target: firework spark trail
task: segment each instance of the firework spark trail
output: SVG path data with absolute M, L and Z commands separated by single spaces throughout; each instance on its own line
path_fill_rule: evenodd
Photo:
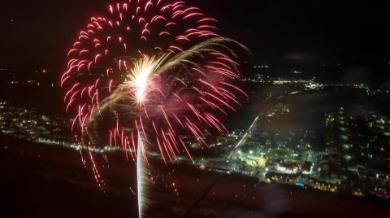
M 254 120 L 250 126 L 246 131 L 242 137 L 239 141 L 234 147 L 232 151 L 229 155 L 228 157 L 229 159 L 234 155 L 236 154 L 238 148 L 239 148 L 243 145 L 244 145 L 249 135 L 252 130 L 253 127 L 255 127 L 256 123 L 258 120 L 260 116 L 260 114 L 256 116 Z
M 239 98 L 247 94 L 231 83 L 239 79 L 237 57 L 233 49 L 244 47 L 236 41 L 218 36 L 216 25 L 217 21 L 204 15 L 199 8 L 187 6 L 184 1 L 168 0 L 129 0 L 109 5 L 107 14 L 91 18 L 85 29 L 81 30 L 78 38 L 68 53 L 67 69 L 61 77 L 61 86 L 67 90 L 64 97 L 67 112 L 73 116 L 72 129 L 80 143 L 85 146 L 109 144 L 123 150 L 127 158 L 139 163 L 141 157 L 147 165 L 147 153 L 142 143 L 147 139 L 150 148 L 159 151 L 164 162 L 171 160 L 181 152 L 191 156 L 181 135 L 192 135 L 202 144 L 206 145 L 204 137 L 216 131 L 226 133 L 226 129 L 218 119 L 219 115 L 225 115 L 239 105 Z M 100 187 L 105 184 L 99 173 L 98 167 L 92 155 L 89 153 L 89 163 Z
M 147 142 L 143 141 L 146 140 L 145 135 L 144 137 L 143 133 L 139 132 L 137 146 L 137 161 L 136 163 L 137 167 L 136 172 L 137 170 L 137 187 L 138 207 L 138 214 L 140 218 L 143 216 L 143 209 L 145 205 L 145 201 L 147 200 L 147 194 L 145 188 L 146 185 L 147 187 L 147 183 L 148 179 L 147 179 L 145 162 L 143 160 L 143 153 L 145 153 L 145 147 L 147 143 Z

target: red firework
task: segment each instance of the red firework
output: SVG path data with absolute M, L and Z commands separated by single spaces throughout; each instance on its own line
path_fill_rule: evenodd
M 204 137 L 215 131 L 226 132 L 225 128 L 217 118 L 221 114 L 226 114 L 228 110 L 234 110 L 234 105 L 239 105 L 238 97 L 246 94 L 230 82 L 239 79 L 236 69 L 238 65 L 233 51 L 226 44 L 238 44 L 233 41 L 219 36 L 215 25 L 217 21 L 204 15 L 199 8 L 187 6 L 183 1 L 167 0 L 130 0 L 109 5 L 107 15 L 96 17 L 92 17 L 84 30 L 80 31 L 79 37 L 68 53 L 67 71 L 61 77 L 61 85 L 67 90 L 64 99 L 67 112 L 74 116 L 72 130 L 78 133 L 79 140 L 88 146 L 106 143 L 126 151 L 135 151 L 138 133 L 143 132 L 149 144 L 153 145 L 160 153 L 165 162 L 184 150 L 190 156 L 182 136 L 191 135 L 204 145 Z M 146 83 L 147 89 L 145 93 L 147 99 L 141 104 L 137 101 L 133 86 L 128 85 L 131 81 L 129 74 L 136 66 L 140 59 L 148 61 L 163 56 L 152 72 Z M 130 152 L 134 159 L 134 153 Z

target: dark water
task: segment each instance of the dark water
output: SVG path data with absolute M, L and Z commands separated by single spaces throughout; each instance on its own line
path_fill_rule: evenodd
M 106 192 L 102 192 L 94 181 L 90 171 L 82 166 L 78 152 L 72 150 L 6 139 L 0 137 L 0 217 L 93 217 L 97 218 L 110 217 L 137 217 L 137 200 L 129 191 L 128 187 L 134 185 L 132 174 L 134 165 L 120 160 L 109 158 L 111 167 L 108 171 L 101 168 L 108 185 Z M 180 217 L 179 209 L 183 211 L 190 207 L 203 191 L 217 178 L 219 179 L 204 199 L 196 206 L 188 217 L 290 217 L 387 217 L 390 211 L 387 202 L 371 202 L 360 199 L 348 198 L 329 193 L 315 192 L 308 190 L 273 184 L 258 184 L 256 180 L 236 175 L 221 175 L 206 171 L 198 170 L 188 165 L 166 166 L 161 163 L 157 165 L 153 164 L 154 175 L 165 175 L 169 172 L 170 176 L 163 178 L 167 181 L 162 183 L 160 179 L 151 189 L 150 198 L 152 203 L 146 210 L 148 217 Z M 181 194 L 177 197 L 170 188 L 163 188 L 173 182 L 177 184 Z M 213 212 L 210 216 L 209 211 Z

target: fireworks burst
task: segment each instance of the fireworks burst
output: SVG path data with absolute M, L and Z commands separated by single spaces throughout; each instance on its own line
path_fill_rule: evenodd
M 67 70 L 61 78 L 62 87 L 69 88 L 65 95 L 66 110 L 74 116 L 72 129 L 80 133 L 80 140 L 88 139 L 87 144 L 105 143 L 98 138 L 106 138 L 110 145 L 117 146 L 126 151 L 136 148 L 137 135 L 140 130 L 148 137 L 149 141 L 157 146 L 164 160 L 171 159 L 187 146 L 177 134 L 187 130 L 205 145 L 203 138 L 213 129 L 223 132 L 225 128 L 218 120 L 215 114 L 220 112 L 226 114 L 227 110 L 234 110 L 233 105 L 239 104 L 237 94 L 245 94 L 229 82 L 238 78 L 234 52 L 228 47 L 239 43 L 218 36 L 214 24 L 216 20 L 205 16 L 197 7 L 187 7 L 183 1 L 143 0 L 131 1 L 109 5 L 109 14 L 105 17 L 93 17 L 85 30 L 81 31 L 78 39 L 68 53 L 68 60 Z M 113 126 L 108 131 L 107 137 L 102 137 L 102 123 Z
M 234 109 L 239 103 L 240 96 L 245 96 L 244 92 L 231 83 L 238 79 L 236 56 L 232 48 L 237 47 L 245 48 L 234 40 L 220 37 L 215 26 L 216 20 L 205 16 L 199 8 L 187 6 L 183 1 L 157 0 L 131 0 L 110 5 L 106 16 L 92 17 L 85 29 L 80 32 L 78 39 L 68 53 L 67 71 L 61 77 L 61 85 L 67 90 L 64 97 L 67 112 L 74 117 L 72 127 L 79 141 L 87 146 L 107 144 L 123 150 L 128 158 L 138 162 L 141 156 L 147 162 L 144 144 L 148 142 L 150 149 L 157 149 L 165 163 L 184 151 L 191 158 L 182 135 L 191 135 L 202 144 L 206 145 L 204 138 L 216 131 L 225 133 L 226 129 L 217 117 Z M 90 153 L 91 164 L 97 181 L 101 185 L 101 179 L 94 161 Z M 141 145 L 136 154 L 137 146 Z

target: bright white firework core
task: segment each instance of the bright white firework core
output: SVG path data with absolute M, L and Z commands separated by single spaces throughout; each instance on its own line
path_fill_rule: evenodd
M 147 68 L 145 68 L 137 75 L 136 76 L 135 80 L 136 96 L 137 102 L 141 103 L 142 102 L 143 102 L 145 98 L 146 90 L 148 87 L 148 80 L 151 73 L 153 69 L 153 66 L 149 65 L 147 66 L 143 66 Z
M 130 81 L 128 82 L 129 86 L 133 89 L 134 95 L 137 102 L 138 103 L 143 103 L 146 101 L 148 90 L 150 90 L 153 85 L 152 82 L 151 78 L 153 73 L 155 73 L 156 69 L 160 65 L 164 58 L 165 57 L 163 57 L 156 59 L 154 57 L 148 58 L 150 57 L 145 57 L 141 59 L 136 63 L 131 71 L 131 74 L 129 75 Z

